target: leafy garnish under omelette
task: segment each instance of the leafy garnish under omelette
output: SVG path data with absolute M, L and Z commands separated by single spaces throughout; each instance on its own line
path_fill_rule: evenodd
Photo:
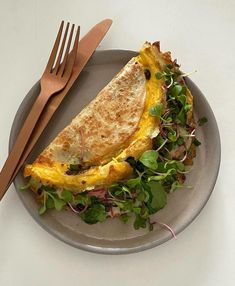
M 41 215 L 48 209 L 54 208 L 58 210 L 68 208 L 75 212 L 86 222 L 90 224 L 104 221 L 106 218 L 118 216 L 126 223 L 132 213 L 135 217 L 134 228 L 149 226 L 152 230 L 153 224 L 149 216 L 165 206 L 167 198 L 167 194 L 182 186 L 185 179 L 186 165 L 192 164 L 192 160 L 195 155 L 195 147 L 201 143 L 195 138 L 195 126 L 193 118 L 193 98 L 185 83 L 184 78 L 176 61 L 172 61 L 170 53 L 162 53 L 158 42 L 151 44 L 146 42 L 140 51 L 139 55 L 131 59 L 125 66 L 96 97 L 93 101 L 76 116 L 73 120 L 52 142 L 38 157 L 31 165 L 26 165 L 24 172 L 25 177 L 31 177 L 28 187 L 36 193 L 39 201 L 42 205 L 39 211 Z

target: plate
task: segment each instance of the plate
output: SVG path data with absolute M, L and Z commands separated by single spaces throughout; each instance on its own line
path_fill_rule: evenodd
M 61 240 L 75 247 L 89 251 L 108 254 L 116 254 L 138 252 L 161 244 L 172 238 L 171 233 L 165 229 L 156 225 L 153 231 L 143 230 L 134 230 L 131 222 L 124 224 L 118 219 L 109 219 L 105 222 L 94 225 L 88 225 L 82 221 L 73 213 L 65 210 L 60 212 L 54 210 L 48 212 L 42 216 L 38 216 L 38 206 L 35 201 L 33 193 L 28 191 L 20 191 L 18 188 L 26 183 L 21 171 L 16 178 L 14 182 L 16 190 L 21 200 L 28 211 L 32 216 L 45 230 Z M 194 97 L 194 105 L 195 120 L 205 115 L 208 119 L 208 123 L 197 129 L 197 136 L 202 144 L 197 150 L 197 156 L 194 162 L 193 169 L 188 176 L 185 184 L 193 186 L 191 189 L 186 188 L 178 190 L 168 196 L 168 202 L 166 207 L 153 216 L 157 220 L 170 226 L 177 234 L 190 224 L 200 212 L 208 200 L 215 184 L 219 169 L 221 152 L 219 132 L 214 115 L 205 97 L 194 83 L 188 78 L 187 83 Z M 109 50 L 105 51 L 96 51 L 92 57 L 48 125 L 27 161 L 32 162 L 36 157 L 52 140 L 96 95 L 128 61 L 132 57 L 136 55 L 136 52 L 123 50 Z M 28 93 L 19 108 L 15 117 L 11 131 L 9 146 L 10 149 L 25 118 L 40 90 L 39 82 L 37 82 Z

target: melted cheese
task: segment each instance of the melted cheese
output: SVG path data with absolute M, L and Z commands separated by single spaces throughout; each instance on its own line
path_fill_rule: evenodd
M 43 184 L 47 184 L 59 187 L 71 189 L 78 192 L 87 189 L 91 189 L 97 186 L 102 186 L 111 184 L 116 181 L 124 179 L 131 175 L 132 169 L 128 163 L 124 161 L 127 157 L 132 156 L 138 159 L 144 151 L 151 149 L 152 145 L 152 138 L 158 134 L 158 127 L 159 123 L 157 119 L 149 114 L 149 109 L 163 99 L 164 95 L 162 87 L 164 83 L 163 80 L 157 80 L 155 76 L 157 71 L 161 71 L 160 66 L 156 59 L 152 46 L 148 46 L 140 51 L 140 54 L 135 58 L 143 67 L 143 69 L 148 69 L 151 74 L 150 80 L 146 80 L 146 98 L 144 110 L 139 122 L 137 130 L 129 139 L 126 145 L 127 147 L 115 158 L 114 158 L 108 163 L 102 166 L 93 167 L 77 175 L 66 175 L 66 171 L 68 168 L 68 164 L 53 163 L 53 166 L 48 167 L 37 163 L 25 167 L 25 176 L 32 176 L 40 179 Z

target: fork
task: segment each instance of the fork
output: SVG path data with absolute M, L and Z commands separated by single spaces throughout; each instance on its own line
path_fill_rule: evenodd
M 41 90 L 39 95 L 33 105 L 17 137 L 14 145 L 0 173 L 0 201 L 8 189 L 10 181 L 28 141 L 35 127 L 40 116 L 48 101 L 52 96 L 56 96 L 56 93 L 64 89 L 71 76 L 77 52 L 80 31 L 80 27 L 78 26 L 72 50 L 70 52 L 70 48 L 74 32 L 75 25 L 73 23 L 66 46 L 65 53 L 64 50 L 70 23 L 67 23 L 62 41 L 61 41 L 64 24 L 62 20 L 58 33 L 45 70 L 40 80 Z

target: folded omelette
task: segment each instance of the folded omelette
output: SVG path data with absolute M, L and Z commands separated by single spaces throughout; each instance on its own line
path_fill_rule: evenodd
M 164 186 L 165 182 L 161 183 L 161 179 L 148 179 L 158 176 L 164 176 L 170 170 L 166 168 L 162 171 L 151 166 L 169 162 L 178 162 L 178 166 L 182 162 L 190 161 L 190 154 L 194 153 L 191 147 L 192 140 L 189 142 L 183 141 L 185 137 L 192 138 L 194 130 L 193 115 L 193 105 L 192 96 L 180 74 L 176 61 L 172 61 L 170 53 L 161 53 L 158 41 L 153 44 L 146 42 L 136 57 L 132 58 L 114 78 L 100 91 L 93 101 L 82 110 L 65 129 L 61 131 L 45 150 L 40 154 L 32 164 L 26 165 L 23 176 L 33 178 L 42 186 L 49 186 L 55 190 L 69 190 L 75 197 L 78 193 L 96 190 L 105 190 L 119 182 L 125 182 L 131 178 L 141 177 L 140 173 L 149 174 L 146 183 L 153 181 Z M 154 164 L 150 165 L 148 155 L 150 150 L 159 153 Z M 169 144 L 168 149 L 160 154 L 161 145 Z M 177 178 L 182 177 L 183 168 L 174 174 Z M 169 143 L 179 142 L 171 151 Z M 156 139 L 161 137 L 161 141 L 156 148 Z M 179 108 L 175 108 L 173 104 L 177 99 Z M 171 100 L 168 95 L 170 89 L 173 95 Z M 176 109 L 169 118 L 166 114 Z M 142 164 L 142 170 L 137 168 L 137 163 Z M 116 204 L 111 207 L 122 208 Z M 77 207 L 72 201 L 73 208 Z

